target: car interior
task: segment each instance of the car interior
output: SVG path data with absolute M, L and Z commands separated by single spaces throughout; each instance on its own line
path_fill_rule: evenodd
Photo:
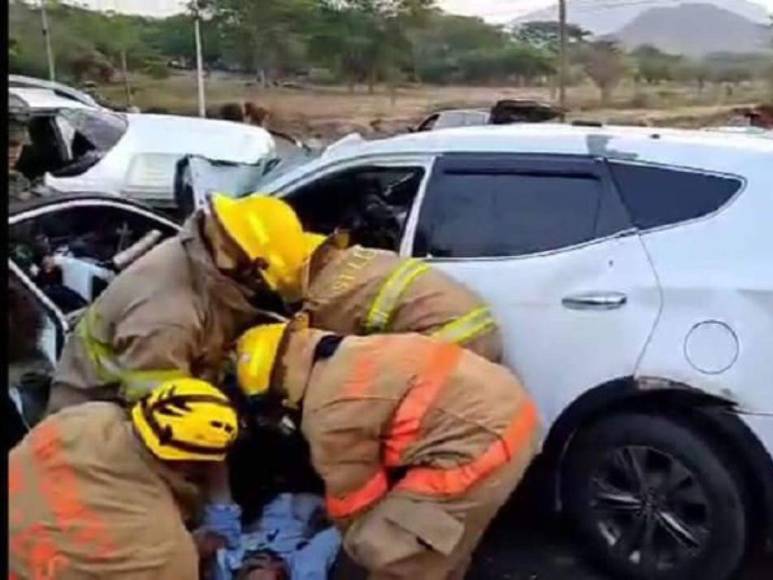
M 419 189 L 425 172 L 422 167 L 391 167 L 365 166 L 333 174 L 298 189 L 288 196 L 288 200 L 298 214 L 305 229 L 328 235 L 337 229 L 349 230 L 353 243 L 387 250 L 398 251 L 412 204 Z
M 53 116 L 35 116 L 29 121 L 28 126 L 29 143 L 25 146 L 16 168 L 29 179 L 33 180 L 43 177 L 45 173 L 57 171 L 68 164 L 70 160 L 68 151 L 62 139 Z
M 96 299 L 118 273 L 165 238 L 175 233 L 175 228 L 147 216 L 118 207 L 73 205 L 67 208 L 42 214 L 9 226 L 8 249 L 10 258 L 26 278 L 26 283 L 14 274 L 9 284 L 9 299 L 19 306 L 9 310 L 9 332 L 21 349 L 9 353 L 9 387 L 16 390 L 24 424 L 31 425 L 39 420 L 47 398 L 53 364 L 63 343 L 64 337 L 53 308 L 57 309 L 72 329 L 87 305 Z M 41 291 L 54 307 L 45 304 L 31 288 Z
M 69 177 L 82 174 L 97 163 L 102 157 L 122 136 L 126 126 L 118 116 L 106 117 L 77 110 L 45 111 L 36 114 L 28 123 L 29 143 L 25 146 L 17 166 L 18 170 L 30 180 L 41 178 L 48 172 L 56 177 Z

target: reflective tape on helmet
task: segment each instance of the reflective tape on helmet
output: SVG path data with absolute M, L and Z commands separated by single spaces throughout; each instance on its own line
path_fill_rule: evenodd
M 450 343 L 463 344 L 475 339 L 492 330 L 496 327 L 496 323 L 488 307 L 485 306 L 474 309 L 468 313 L 450 322 L 431 334 L 431 337 Z
M 418 467 L 409 470 L 405 476 L 397 485 L 397 489 L 432 496 L 453 496 L 462 494 L 505 464 L 514 456 L 531 448 L 538 425 L 537 409 L 531 400 L 527 400 L 522 407 L 504 434 L 487 448 L 484 453 L 469 463 L 448 469 Z
M 326 505 L 328 513 L 331 517 L 338 519 L 349 517 L 366 508 L 371 505 L 385 495 L 389 491 L 389 486 L 387 476 L 385 470 L 380 470 L 359 488 L 342 496 L 336 496 L 329 493 L 326 498 Z
M 386 280 L 380 289 L 368 312 L 364 326 L 364 331 L 369 334 L 382 332 L 388 329 L 389 323 L 399 303 L 400 297 L 417 277 L 429 270 L 430 266 L 416 259 L 408 259 L 403 262 Z
M 110 346 L 95 337 L 94 327 L 98 314 L 93 308 L 89 308 L 76 327 L 76 333 L 83 342 L 84 347 L 100 380 L 106 383 L 116 383 L 120 385 L 122 395 L 128 402 L 133 402 L 145 396 L 157 386 L 166 381 L 179 378 L 185 378 L 187 374 L 177 369 L 129 370 L 124 369 L 116 362 L 114 352 Z

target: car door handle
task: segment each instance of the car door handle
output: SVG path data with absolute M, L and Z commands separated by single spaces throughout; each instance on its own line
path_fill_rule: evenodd
M 565 297 L 562 300 L 562 304 L 567 308 L 575 310 L 611 310 L 619 308 L 626 304 L 628 298 L 625 294 L 618 292 L 589 292 Z

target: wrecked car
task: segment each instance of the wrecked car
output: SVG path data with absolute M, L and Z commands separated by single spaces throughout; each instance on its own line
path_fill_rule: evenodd
M 314 161 L 297 165 L 268 167 L 229 189 L 226 175 L 200 159 L 190 187 L 205 192 L 207 181 L 236 196 L 254 191 L 283 197 L 295 207 L 306 229 L 326 233 L 347 227 L 354 241 L 426 260 L 470 286 L 487 300 L 500 324 L 505 340 L 505 363 L 519 374 L 536 400 L 546 429 L 540 463 L 548 475 L 547 499 L 568 517 L 595 558 L 621 578 L 732 578 L 751 544 L 773 537 L 773 418 L 771 337 L 773 333 L 773 235 L 768 216 L 773 215 L 773 142 L 756 137 L 695 131 L 580 126 L 516 124 L 504 127 L 474 127 L 412 134 L 370 142 L 353 135 L 333 145 Z
M 504 99 L 499 101 L 490 109 L 460 109 L 439 111 L 432 114 L 419 123 L 413 131 L 418 132 L 430 131 L 443 129 L 494 124 L 526 123 L 546 122 L 560 117 L 563 113 L 557 107 L 541 102 L 523 99 Z
M 66 336 L 72 331 L 81 314 L 119 272 L 164 239 L 175 234 L 179 228 L 175 223 L 144 206 L 111 196 L 88 194 L 71 194 L 36 199 L 27 203 L 15 204 L 10 208 L 8 227 L 9 300 L 15 307 L 9 310 L 9 335 L 15 347 L 8 352 L 9 391 L 19 413 L 16 418 L 25 426 L 33 425 L 42 417 L 53 368 L 63 347 Z
M 197 154 L 232 162 L 253 163 L 274 155 L 275 143 L 271 135 L 260 127 L 225 121 L 166 115 L 120 113 L 88 104 L 46 88 L 9 87 L 9 96 L 26 104 L 31 116 L 29 127 L 30 142 L 25 148 L 17 168 L 30 180 L 42 178 L 45 185 L 61 192 L 84 192 L 105 193 L 147 203 L 159 209 L 172 213 L 176 211 L 173 188 L 176 163 L 186 154 Z

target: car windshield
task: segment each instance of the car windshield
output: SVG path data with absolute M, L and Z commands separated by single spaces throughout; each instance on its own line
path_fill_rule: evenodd
M 259 178 L 250 188 L 250 193 L 258 191 L 265 191 L 272 192 L 273 188 L 269 185 L 280 177 L 305 164 L 319 156 L 322 152 L 306 152 L 305 154 L 294 155 L 287 157 L 273 157 L 262 162 L 263 169 Z
M 87 141 L 93 149 L 102 152 L 107 152 L 118 142 L 125 133 L 128 127 L 128 122 L 125 115 L 110 111 L 82 109 L 65 109 L 60 112 L 60 117 L 64 125 L 72 131 L 73 137 L 79 136 Z

